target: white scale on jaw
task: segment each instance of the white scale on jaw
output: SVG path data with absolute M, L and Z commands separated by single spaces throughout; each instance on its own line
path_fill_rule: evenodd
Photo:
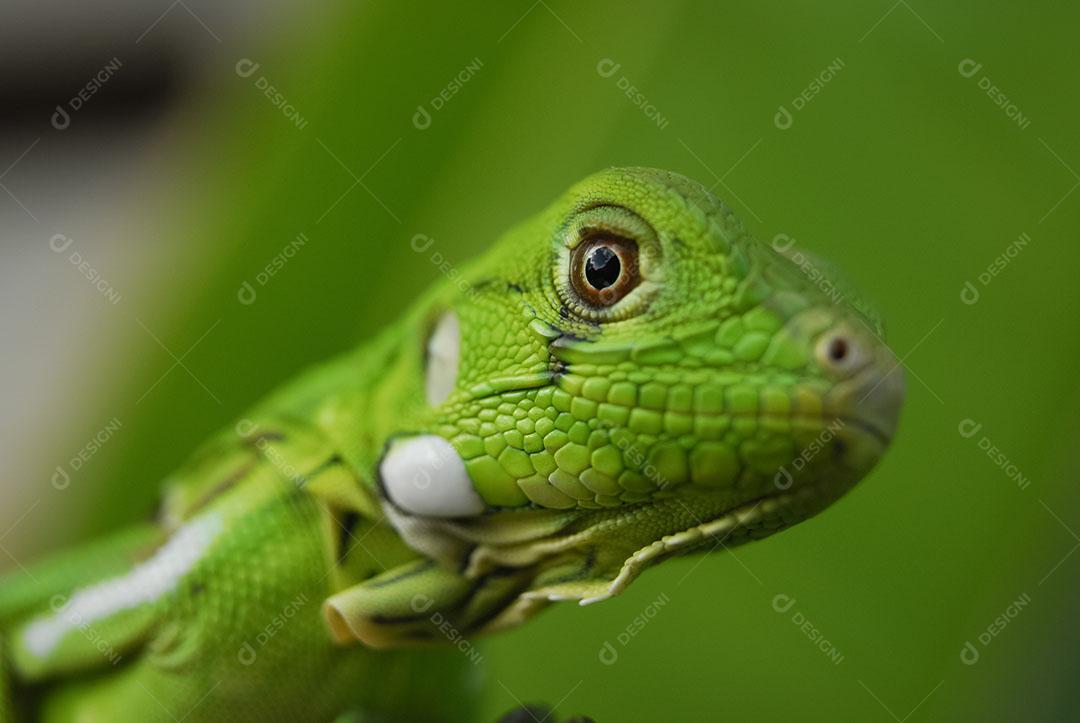
M 433 517 L 458 517 L 479 514 L 486 506 L 473 487 L 462 460 L 450 443 L 438 435 L 421 435 L 393 441 L 380 465 L 380 475 L 388 497 L 398 507 L 410 514 Z M 439 320 L 429 337 L 425 387 L 428 402 L 432 407 L 442 403 L 454 389 L 457 380 L 460 356 L 460 326 L 455 313 L 447 312 Z
M 29 652 L 40 658 L 47 658 L 69 633 L 120 612 L 153 602 L 175 589 L 185 575 L 191 571 L 223 529 L 223 520 L 218 513 L 209 513 L 193 520 L 179 529 L 148 559 L 134 567 L 128 574 L 76 591 L 65 606 L 50 614 L 36 619 L 26 626 L 22 634 L 23 643 Z

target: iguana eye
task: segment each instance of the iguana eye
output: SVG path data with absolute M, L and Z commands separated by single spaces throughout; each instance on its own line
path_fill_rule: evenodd
M 637 244 L 632 240 L 605 236 L 586 240 L 574 248 L 570 271 L 572 286 L 583 302 L 593 307 L 607 307 L 616 303 L 637 286 L 640 280 Z
M 625 207 L 601 204 L 573 213 L 556 239 L 556 262 L 553 268 L 554 283 L 562 308 L 558 311 L 564 318 L 582 320 L 594 324 L 619 322 L 640 314 L 662 287 L 664 276 L 662 247 L 658 234 L 645 219 Z

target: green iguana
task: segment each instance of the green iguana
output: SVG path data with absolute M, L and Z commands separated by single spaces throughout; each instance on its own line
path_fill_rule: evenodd
M 166 481 L 158 520 L 0 578 L 0 719 L 84 723 L 208 721 L 472 721 L 479 684 L 468 653 L 472 637 L 521 624 L 556 600 L 594 603 L 619 593 L 647 567 L 667 558 L 764 537 L 816 514 L 853 486 L 879 459 L 893 435 L 904 392 L 898 361 L 881 340 L 881 323 L 848 288 L 839 302 L 785 252 L 749 237 L 728 208 L 697 183 L 667 171 L 632 168 L 607 170 L 581 181 L 535 218 L 511 230 L 459 277 L 436 285 L 396 324 L 354 351 L 305 373 L 212 439 Z

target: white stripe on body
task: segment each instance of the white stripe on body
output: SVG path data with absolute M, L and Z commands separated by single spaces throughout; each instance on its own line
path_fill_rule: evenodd
M 127 574 L 75 591 L 65 605 L 32 621 L 23 629 L 22 638 L 26 650 L 40 658 L 48 657 L 69 633 L 120 612 L 153 602 L 173 590 L 202 557 L 223 529 L 223 520 L 218 513 L 210 513 L 194 519 L 180 528 L 148 559 L 138 564 Z

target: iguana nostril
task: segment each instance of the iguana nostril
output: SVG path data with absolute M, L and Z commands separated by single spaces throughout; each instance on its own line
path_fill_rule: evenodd
M 821 338 L 816 346 L 816 356 L 819 363 L 834 375 L 846 377 L 856 372 L 863 367 L 868 360 L 866 354 L 867 348 L 860 343 L 857 336 L 853 335 L 844 328 L 830 333 Z
M 847 444 L 843 439 L 837 438 L 833 440 L 833 454 L 835 459 L 842 459 L 847 451 Z
M 838 337 L 833 338 L 828 345 L 827 354 L 829 359 L 835 362 L 841 362 L 847 357 L 849 350 L 849 345 L 847 340 L 843 337 Z

